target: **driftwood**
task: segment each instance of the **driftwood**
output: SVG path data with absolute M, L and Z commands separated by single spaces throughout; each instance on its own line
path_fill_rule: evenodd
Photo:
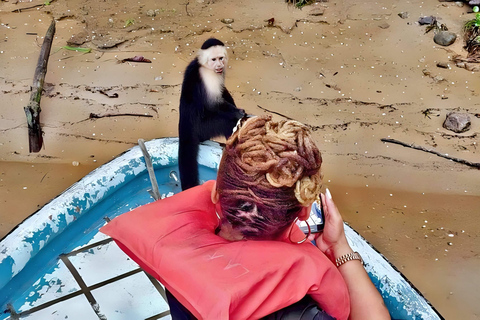
M 44 3 L 27 7 L 16 9 L 11 12 L 18 13 L 19 13 L 23 11 L 40 7 L 46 7 L 44 6 L 49 5 L 55 0 L 49 0 L 51 1 L 47 1 Z
M 443 154 L 438 152 L 434 150 L 430 150 L 424 147 L 415 145 L 413 144 L 408 144 L 398 140 L 394 139 L 392 139 L 384 138 L 380 140 L 383 142 L 387 142 L 402 145 L 402 146 L 411 148 L 431 153 L 449 160 L 460 163 L 470 166 L 475 167 L 480 169 L 480 163 L 474 163 L 466 160 L 448 156 L 447 154 Z
M 271 113 L 276 114 L 285 118 L 289 120 L 296 120 L 290 117 L 275 111 L 272 111 L 260 106 L 261 105 L 257 105 L 257 107 L 267 112 Z
M 42 130 L 40 124 L 40 111 L 41 113 L 40 103 L 45 77 L 47 70 L 48 61 L 55 31 L 55 20 L 52 20 L 51 24 L 46 33 L 34 75 L 31 95 L 29 104 L 24 108 L 27 119 L 29 139 L 29 152 L 40 152 L 43 142 Z
M 141 117 L 153 117 L 153 115 L 147 114 L 137 114 L 131 113 L 113 114 L 107 114 L 99 115 L 101 114 L 90 113 L 89 118 L 90 119 L 96 119 L 108 117 L 122 117 L 126 116 Z
M 35 8 L 42 7 L 45 5 L 43 4 L 37 4 L 39 5 L 28 6 L 30 7 L 19 8 L 12 11 L 12 12 L 17 13 L 19 13 L 25 10 L 33 9 Z

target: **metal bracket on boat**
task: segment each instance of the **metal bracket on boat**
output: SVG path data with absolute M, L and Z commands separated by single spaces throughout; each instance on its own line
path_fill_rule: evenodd
M 156 200 L 157 200 L 161 198 L 158 186 L 153 167 L 150 155 L 147 150 L 145 145 L 145 141 L 143 139 L 139 139 L 138 142 L 139 145 L 144 157 L 147 169 L 152 186 L 152 187 L 153 188 L 148 190 L 149 194 Z

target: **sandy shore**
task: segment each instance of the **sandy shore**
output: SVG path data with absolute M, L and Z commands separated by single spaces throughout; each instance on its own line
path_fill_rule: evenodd
M 15 13 L 11 10 L 44 3 L 40 1 L 2 1 L 0 8 L 0 86 L 2 93 L 0 108 L 0 238 L 40 207 L 87 173 L 134 145 L 140 139 L 177 136 L 178 104 L 183 71 L 203 41 L 214 35 L 228 45 L 230 60 L 226 83 L 238 106 L 253 114 L 271 113 L 276 119 L 291 118 L 310 125 L 323 154 L 325 181 L 348 223 L 365 237 L 399 269 L 447 319 L 480 319 L 477 289 L 480 285 L 479 213 L 480 209 L 480 170 L 421 151 L 383 142 L 381 138 L 391 138 L 429 148 L 453 157 L 479 162 L 480 124 L 480 75 L 455 66 L 451 59 L 454 54 L 465 55 L 461 34 L 462 24 L 473 17 L 468 6 L 460 6 L 453 2 L 372 0 L 360 2 L 331 0 L 297 10 L 281 1 L 227 0 L 192 0 L 181 4 L 174 1 L 108 2 L 54 1 L 49 5 Z M 41 43 L 53 16 L 57 21 L 57 29 L 50 57 L 41 114 L 45 145 L 39 153 L 29 154 L 26 120 L 23 108 L 28 102 L 31 83 Z M 416 23 L 419 17 L 433 15 L 459 36 L 451 47 L 441 47 L 432 42 L 433 32 L 425 34 L 425 27 Z M 468 132 L 456 134 L 441 127 L 446 115 L 452 111 L 469 113 L 472 125 Z M 73 36 L 92 52 L 82 53 L 62 49 Z M 151 60 L 151 65 L 118 61 L 140 54 Z M 90 119 L 91 112 L 101 116 L 127 114 L 131 115 Z M 448 69 L 436 67 L 438 62 L 449 63 Z M 408 18 L 402 19 L 397 15 L 408 11 Z M 134 19 L 133 24 L 125 27 L 126 21 Z M 272 27 L 265 21 L 275 18 Z

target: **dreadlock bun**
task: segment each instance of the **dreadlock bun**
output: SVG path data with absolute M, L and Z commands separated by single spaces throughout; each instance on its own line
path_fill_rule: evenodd
M 298 216 L 303 207 L 309 206 L 318 196 L 321 186 L 321 177 L 320 170 L 322 159 L 319 150 L 315 145 L 308 128 L 304 125 L 296 121 L 285 121 L 275 122 L 271 120 L 271 116 L 261 116 L 246 119 L 227 141 L 220 164 L 217 177 L 217 188 L 221 209 L 223 214 L 222 225 L 229 225 L 233 231 L 241 235 L 245 239 L 276 239 L 281 236 Z
M 235 152 L 238 156 L 235 163 L 248 174 L 259 176 L 260 183 L 267 183 L 276 188 L 295 186 L 295 196 L 302 206 L 310 206 L 321 191 L 321 178 L 320 169 L 322 161 L 321 155 L 312 138 L 308 127 L 299 122 L 292 120 L 276 122 L 271 121 L 271 116 L 250 117 L 237 132 L 232 136 L 227 144 L 236 144 Z

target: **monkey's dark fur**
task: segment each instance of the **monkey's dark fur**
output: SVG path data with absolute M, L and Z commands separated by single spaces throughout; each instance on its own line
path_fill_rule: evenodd
M 182 190 L 186 190 L 199 184 L 197 159 L 199 148 L 199 143 L 214 137 L 223 136 L 227 138 L 232 134 L 232 131 L 239 119 L 243 117 L 245 111 L 237 108 L 232 97 L 221 81 L 221 96 L 216 99 L 211 99 L 208 95 L 206 86 L 200 72 L 201 65 L 197 56 L 187 67 L 184 76 L 180 100 L 179 145 L 178 161 Z M 216 39 L 208 39 L 202 47 L 202 50 L 214 46 L 223 45 L 223 43 Z

